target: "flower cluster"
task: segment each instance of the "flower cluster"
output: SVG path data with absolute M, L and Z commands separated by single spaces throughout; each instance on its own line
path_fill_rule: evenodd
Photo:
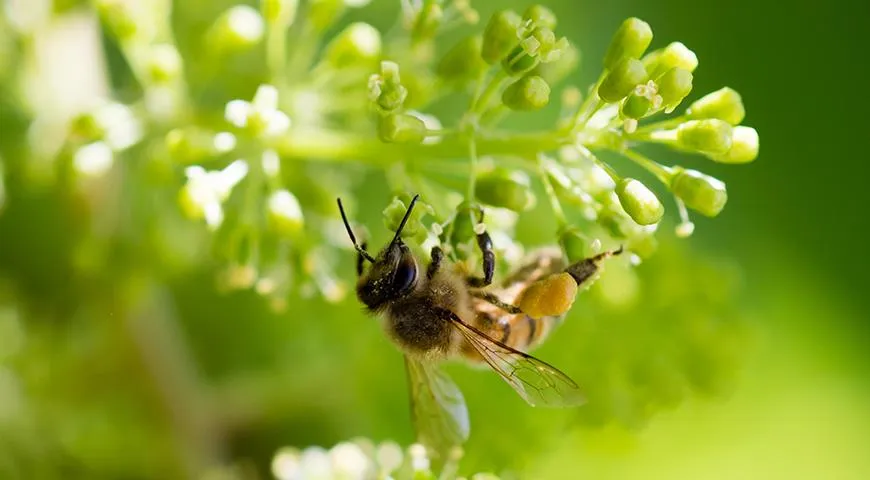
M 388 441 L 377 444 L 366 438 L 360 438 L 338 444 L 329 449 L 314 446 L 301 450 L 289 447 L 281 448 L 273 457 L 271 467 L 272 473 L 277 480 L 357 480 L 380 479 L 405 480 L 464 480 L 467 478 L 457 476 L 458 464 L 463 454 L 459 448 L 455 450 L 438 474 L 434 470 L 425 448 L 419 444 L 414 444 L 404 449 L 394 442 Z M 471 476 L 468 480 L 499 480 L 499 476 L 489 473 L 478 473 Z

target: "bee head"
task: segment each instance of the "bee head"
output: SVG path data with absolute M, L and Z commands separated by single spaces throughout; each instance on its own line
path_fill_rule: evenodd
M 347 219 L 340 201 L 338 203 L 347 231 L 359 255 L 358 270 L 359 278 L 357 289 L 357 297 L 371 310 L 376 310 L 384 306 L 389 302 L 401 298 L 413 290 L 417 282 L 419 268 L 416 258 L 401 238 L 401 233 L 419 196 L 415 194 L 391 242 L 383 248 L 377 256 L 373 258 L 364 247 L 358 244 Z M 364 269 L 364 260 L 372 264 L 368 269 Z

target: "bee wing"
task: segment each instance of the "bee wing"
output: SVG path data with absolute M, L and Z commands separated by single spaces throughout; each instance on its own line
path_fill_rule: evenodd
M 554 367 L 536 358 L 493 339 L 475 327 L 466 323 L 452 312 L 444 310 L 446 316 L 463 335 L 465 339 L 502 378 L 525 400 L 532 406 L 563 407 L 574 406 L 584 403 L 585 399 L 578 385 L 566 375 Z
M 409 385 L 413 420 L 419 442 L 440 454 L 446 454 L 450 448 L 460 445 L 468 439 L 470 427 L 468 413 L 464 398 L 460 390 L 447 374 L 440 370 L 437 364 L 416 359 L 405 355 L 405 362 Z

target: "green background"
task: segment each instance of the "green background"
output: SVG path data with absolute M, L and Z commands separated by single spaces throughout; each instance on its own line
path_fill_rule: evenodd
M 708 261 L 736 266 L 742 293 L 733 300 L 753 331 L 733 388 L 710 399 L 690 398 L 677 408 L 656 414 L 643 428 L 577 428 L 572 412 L 530 410 L 493 375 L 451 368 L 468 399 L 473 431 L 465 465 L 471 470 L 498 470 L 503 466 L 523 472 L 522 478 L 666 479 L 862 479 L 870 477 L 870 383 L 866 345 L 870 339 L 870 298 L 866 281 L 867 181 L 870 163 L 862 142 L 866 135 L 868 21 L 860 1 L 792 2 L 735 0 L 730 2 L 650 1 L 555 1 L 547 2 L 559 16 L 560 30 L 584 51 L 581 72 L 570 82 L 584 85 L 593 82 L 611 34 L 625 17 L 638 16 L 653 25 L 656 47 L 679 39 L 698 54 L 694 97 L 728 84 L 742 94 L 748 113 L 745 123 L 761 133 L 761 156 L 752 165 L 729 167 L 684 160 L 727 182 L 730 203 L 717 220 L 700 220 L 687 248 Z M 30 391 L 23 397 L 22 417 L 0 423 L 0 469 L 19 464 L 33 478 L 175 478 L 184 462 L 199 458 L 244 458 L 263 465 L 280 445 L 329 445 L 355 436 L 411 442 L 401 357 L 352 298 L 338 305 L 292 297 L 291 314 L 273 315 L 255 294 L 215 291 L 211 264 L 148 286 L 153 295 L 174 297 L 177 338 L 189 347 L 196 372 L 174 372 L 176 358 L 156 353 L 166 364 L 142 365 L 127 329 L 149 326 L 134 319 L 174 317 L 133 307 L 130 322 L 116 322 L 114 303 L 123 301 L 110 271 L 91 284 L 69 284 L 69 237 L 88 226 L 45 191 L 21 196 L 0 215 L 0 277 L 10 286 L 3 293 L 47 304 L 49 311 L 37 309 L 25 319 L 27 338 L 36 353 L 14 369 L 51 377 L 54 388 Z M 371 188 L 360 193 L 361 219 L 381 240 L 379 213 L 389 199 L 381 193 L 379 175 L 371 173 Z M 580 326 L 548 341 L 540 356 L 564 366 L 570 357 Z M 190 374 L 210 398 L 207 402 L 182 390 L 179 401 L 161 402 L 160 388 Z M 393 17 L 393 2 L 378 1 L 355 16 L 385 27 Z M 182 9 L 191 24 L 207 24 L 221 8 L 191 2 Z M 10 146 L 22 132 L 2 109 L 0 141 Z M 199 410 L 207 406 L 221 411 L 218 424 L 201 429 Z M 643 280 L 655 283 L 668 268 L 667 255 Z M 542 242 L 537 225 L 524 223 L 520 237 Z M 483 19 L 496 6 L 526 2 L 478 2 Z M 159 382 L 147 381 L 149 367 L 165 374 Z M 643 317 L 642 305 L 620 315 Z M 106 302 L 78 302 L 79 298 L 107 298 Z M 513 124 L 526 129 L 539 117 Z M 341 274 L 351 280 L 350 258 Z M 629 343 L 634 331 L 616 332 Z M 582 311 L 568 319 L 579 323 Z

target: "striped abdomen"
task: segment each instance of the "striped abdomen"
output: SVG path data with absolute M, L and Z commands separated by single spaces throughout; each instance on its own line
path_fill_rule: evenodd
M 510 313 L 481 298 L 472 298 L 472 305 L 475 315 L 474 326 L 492 338 L 518 350 L 525 352 L 540 344 L 547 336 L 563 319 L 565 315 L 533 318 L 523 313 Z M 515 305 L 521 293 L 531 284 L 548 275 L 562 270 L 565 266 L 559 250 L 540 250 L 534 254 L 526 264 L 510 275 L 502 286 L 486 290 L 506 304 Z M 468 359 L 477 362 L 484 361 L 471 346 L 466 344 L 461 350 L 462 355 Z

